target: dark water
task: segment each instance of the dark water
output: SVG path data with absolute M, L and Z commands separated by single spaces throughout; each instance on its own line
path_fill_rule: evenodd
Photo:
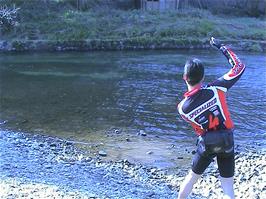
M 182 78 L 183 67 L 185 60 L 189 57 L 197 57 L 203 60 L 206 67 L 206 81 L 211 81 L 227 72 L 229 66 L 224 56 L 215 51 L 154 51 L 132 52 L 56 53 L 0 54 L 1 90 L 1 129 L 19 130 L 39 134 L 45 134 L 88 143 L 101 142 L 107 150 L 116 147 L 123 148 L 124 152 L 113 152 L 117 156 L 134 156 L 138 160 L 139 150 L 158 150 L 159 156 L 171 156 L 173 152 L 159 150 L 173 144 L 179 148 L 183 146 L 194 146 L 195 136 L 191 129 L 178 115 L 176 109 L 176 103 L 182 99 L 182 95 L 186 88 Z M 236 142 L 240 144 L 251 144 L 256 143 L 265 144 L 266 130 L 266 55 L 240 52 L 239 57 L 247 64 L 247 69 L 242 78 L 228 93 L 228 102 L 236 128 L 235 134 Z M 134 142 L 126 143 L 122 137 L 136 135 L 140 130 L 144 130 L 148 135 L 145 139 L 133 138 Z M 116 136 L 108 136 L 107 132 L 111 132 L 115 129 L 123 130 Z

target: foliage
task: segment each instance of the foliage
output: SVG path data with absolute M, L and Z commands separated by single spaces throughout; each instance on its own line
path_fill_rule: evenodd
M 6 31 L 10 31 L 13 26 L 17 25 L 17 13 L 19 9 L 14 6 L 11 8 L 10 8 L 6 6 L 1 6 L 0 9 L 0 25 L 1 29 L 5 32 Z
M 134 42 L 143 45 L 151 44 L 156 45 L 162 45 L 166 43 L 173 45 L 182 45 L 186 43 L 197 44 L 201 41 L 205 41 L 211 36 L 216 36 L 223 39 L 234 40 L 266 40 L 266 33 L 265 31 L 266 25 L 263 19 L 245 17 L 230 17 L 213 15 L 209 11 L 201 9 L 184 9 L 176 11 L 158 12 L 153 11 L 145 12 L 138 10 L 132 10 L 128 11 L 116 9 L 109 7 L 99 7 L 95 4 L 103 0 L 88 1 L 93 8 L 89 8 L 84 10 L 76 10 L 76 0 L 75 0 L 25 1 L 12 0 L 12 2 L 18 1 L 20 9 L 18 15 L 19 25 L 14 29 L 2 36 L 6 39 L 15 40 L 37 40 L 60 41 L 111 41 L 115 44 L 120 41 L 126 41 L 132 46 Z

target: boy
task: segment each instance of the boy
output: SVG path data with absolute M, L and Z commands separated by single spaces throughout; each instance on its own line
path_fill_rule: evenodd
M 245 65 L 240 61 L 233 51 L 212 37 L 210 41 L 210 44 L 222 51 L 232 67 L 230 71 L 215 81 L 205 86 L 201 85 L 204 79 L 204 67 L 199 59 L 192 59 L 187 61 L 184 68 L 183 78 L 187 85 L 188 90 L 184 95 L 184 99 L 178 104 L 178 110 L 184 120 L 188 121 L 192 126 L 198 136 L 196 153 L 193 158 L 192 169 L 186 177 L 180 188 L 178 198 L 187 198 L 196 182 L 215 157 L 217 158 L 218 169 L 220 174 L 220 179 L 225 197 L 230 198 L 234 198 L 233 181 L 235 163 L 234 160 L 234 149 L 233 130 L 234 126 L 230 116 L 226 102 L 225 94 L 229 88 L 231 88 L 242 75 L 245 69 Z

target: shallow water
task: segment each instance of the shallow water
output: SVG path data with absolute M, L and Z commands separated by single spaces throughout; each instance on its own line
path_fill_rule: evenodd
M 184 155 L 185 149 L 189 151 L 193 149 L 195 142 L 195 136 L 190 127 L 179 116 L 176 110 L 176 103 L 181 100 L 186 88 L 182 78 L 183 66 L 187 57 L 197 57 L 204 61 L 206 69 L 206 81 L 211 81 L 227 72 L 229 66 L 224 56 L 215 51 L 150 51 L 130 52 L 46 53 L 0 54 L 1 105 L 0 128 L 5 129 L 55 136 L 79 142 L 83 145 L 97 143 L 99 149 L 106 149 L 110 158 L 127 158 L 137 161 L 142 161 L 150 163 L 167 164 L 180 155 Z M 247 66 L 247 70 L 241 79 L 228 93 L 228 102 L 236 128 L 235 135 L 237 145 L 259 143 L 262 147 L 265 143 L 266 131 L 266 54 L 244 53 L 240 51 L 239 56 Z M 135 135 L 142 129 L 149 136 L 139 136 Z M 151 155 L 146 153 L 152 151 Z

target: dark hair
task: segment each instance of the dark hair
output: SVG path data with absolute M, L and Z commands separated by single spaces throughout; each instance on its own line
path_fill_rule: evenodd
M 194 59 L 187 60 L 187 61 L 184 68 L 184 75 L 188 76 L 187 77 L 187 81 L 189 85 L 193 86 L 200 82 L 203 79 L 204 75 L 204 69 L 203 65 L 199 59 L 193 58 Z

